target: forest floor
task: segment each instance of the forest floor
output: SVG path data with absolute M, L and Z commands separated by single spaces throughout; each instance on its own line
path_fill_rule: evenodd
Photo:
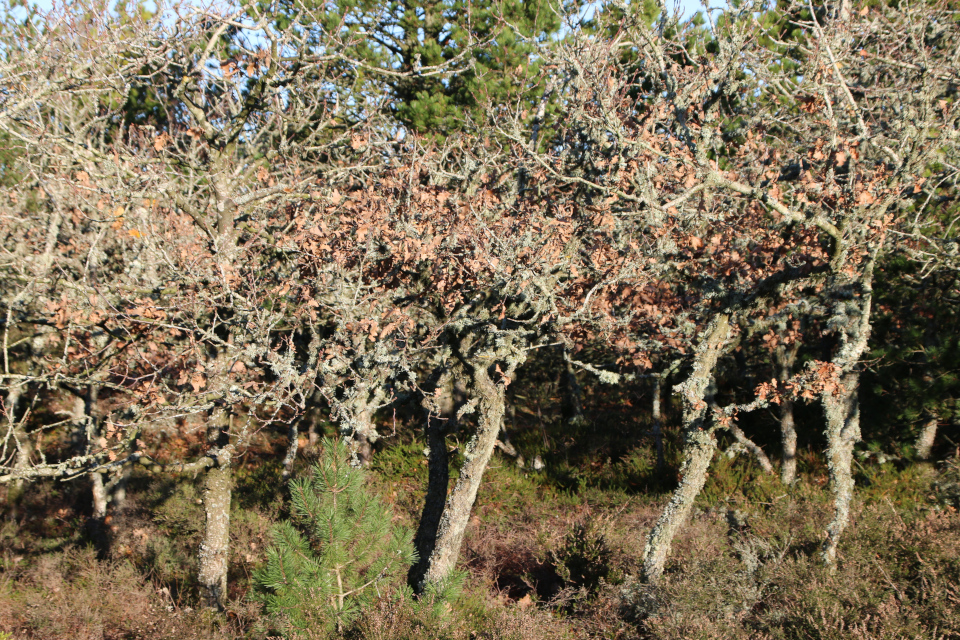
M 720 638 L 960 638 L 960 463 L 956 452 L 941 446 L 937 462 L 911 462 L 902 457 L 870 455 L 858 459 L 856 502 L 840 547 L 838 569 L 832 574 L 821 565 L 818 551 L 831 510 L 823 456 L 806 449 L 800 457 L 800 480 L 787 488 L 747 457 L 719 455 L 692 517 L 676 540 L 662 585 L 655 589 L 635 586 L 645 538 L 677 479 L 677 433 L 669 433 L 667 466 L 658 472 L 649 441 L 630 448 L 628 434 L 614 430 L 593 441 L 538 429 L 520 429 L 514 443 L 531 454 L 523 467 L 498 452 L 486 474 L 460 558 L 465 577 L 458 596 L 441 607 L 421 607 L 400 590 L 386 593 L 343 637 L 374 640 L 610 638 L 679 639 Z M 238 466 L 234 495 L 229 609 L 222 615 L 197 610 L 194 572 L 203 516 L 197 483 L 188 479 L 133 477 L 123 506 L 109 517 L 110 548 L 99 557 L 88 540 L 89 491 L 83 483 L 39 483 L 6 498 L 0 533 L 0 640 L 55 639 L 268 638 L 265 617 L 251 590 L 253 572 L 263 559 L 272 523 L 286 515 L 286 498 L 278 464 L 283 440 L 265 441 Z M 427 475 L 422 442 L 396 436 L 377 451 L 369 473 L 370 488 L 393 506 L 396 520 L 414 527 Z M 535 451 L 543 451 L 544 469 L 535 472 L 530 462 Z M 311 458 L 308 451 L 297 472 L 306 472 Z

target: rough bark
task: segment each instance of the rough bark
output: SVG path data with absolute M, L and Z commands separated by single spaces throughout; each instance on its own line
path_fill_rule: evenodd
M 109 543 L 106 520 L 109 497 L 102 473 L 90 473 L 92 500 L 93 509 L 89 523 L 91 536 L 100 558 L 105 558 L 109 552 Z M 99 385 L 91 385 L 88 389 L 82 403 L 77 403 L 75 410 L 82 407 L 82 414 L 73 416 L 82 425 L 86 435 L 88 450 L 99 446 L 100 428 L 99 422 L 95 413 L 95 409 L 99 396 Z
M 372 458 L 373 444 L 379 437 L 373 421 L 373 407 L 368 407 L 356 412 L 353 422 L 353 428 L 346 438 L 347 445 L 355 459 L 355 464 L 365 467 L 369 465 Z
M 448 376 L 436 386 L 440 397 L 428 396 L 424 401 L 424 408 L 426 416 L 426 438 L 428 450 L 428 483 L 424 505 L 414 542 L 420 560 L 411 567 L 408 576 L 409 584 L 419 595 L 425 587 L 424 580 L 430 559 L 436 546 L 437 534 L 444 509 L 449 483 L 449 463 L 446 442 L 446 434 L 450 429 L 455 416 L 454 411 L 452 379 Z
M 227 574 L 229 554 L 229 538 L 230 508 L 232 493 L 232 475 L 228 435 L 221 424 L 212 424 L 208 429 L 208 440 L 214 448 L 213 454 L 216 458 L 216 464 L 205 472 L 203 498 L 205 514 L 205 529 L 199 552 L 199 566 L 198 579 L 200 586 L 200 595 L 203 606 L 212 609 L 223 610 L 227 597 Z
M 832 362 L 840 369 L 840 387 L 825 392 L 822 397 L 826 424 L 827 456 L 831 492 L 834 498 L 834 515 L 826 530 L 826 537 L 822 551 L 822 557 L 827 566 L 834 570 L 839 539 L 848 523 L 850 506 L 853 497 L 854 481 L 852 473 L 853 447 L 861 438 L 859 419 L 860 415 L 858 397 L 859 374 L 857 370 L 859 360 L 867 346 L 871 330 L 872 282 L 873 260 L 866 267 L 859 283 L 861 298 L 856 304 L 842 300 L 838 303 L 836 319 L 843 322 L 840 329 L 840 346 Z
M 706 423 L 708 405 L 704 399 L 719 357 L 730 332 L 729 318 L 722 314 L 711 325 L 704 340 L 698 347 L 691 375 L 680 387 L 684 405 L 684 423 L 685 431 L 684 460 L 681 468 L 682 480 L 648 537 L 643 554 L 642 579 L 651 584 L 658 582 L 663 572 L 673 539 L 687 517 L 695 499 L 705 482 L 709 465 L 717 446 L 715 435 Z
M 498 434 L 502 428 L 505 404 L 505 395 L 503 386 L 496 383 L 490 378 L 488 370 L 482 366 L 474 366 L 472 373 L 473 390 L 477 395 L 479 407 L 479 422 L 477 432 L 466 445 L 464 456 L 465 460 L 454 488 L 449 493 L 437 528 L 436 543 L 426 559 L 424 577 L 417 587 L 421 592 L 429 585 L 441 585 L 454 569 L 462 543 L 463 538 L 482 478 L 494 449 Z
M 797 436 L 794 417 L 794 404 L 792 399 L 785 397 L 781 400 L 780 411 L 780 425 L 782 454 L 781 461 L 781 483 L 788 485 L 793 483 L 796 479 L 796 458 Z M 800 343 L 795 343 L 789 347 L 781 345 L 777 349 L 776 355 L 779 366 L 780 381 L 787 381 L 792 375 L 792 371 Z
M 780 422 L 782 457 L 781 468 L 781 482 L 786 485 L 792 484 L 796 481 L 797 467 L 796 457 L 797 453 L 797 435 L 794 416 L 794 404 L 792 400 L 784 398 L 780 408 Z
M 288 444 L 286 453 L 282 463 L 283 465 L 282 479 L 286 481 L 292 476 L 293 468 L 298 453 L 299 445 L 299 437 L 298 432 L 299 418 L 291 421 L 288 427 Z
M 938 417 L 934 416 L 926 423 L 917 438 L 915 445 L 916 457 L 921 460 L 929 460 L 931 455 L 937 432 L 938 424 Z
M 859 416 L 859 405 L 857 395 L 859 373 L 851 372 L 842 377 L 842 389 L 834 393 L 826 393 L 823 397 L 828 448 L 827 455 L 831 491 L 834 497 L 834 516 L 827 528 L 827 536 L 823 548 L 823 558 L 828 566 L 835 567 L 837 548 L 839 539 L 849 520 L 849 510 L 853 495 L 854 483 L 852 472 L 853 448 L 860 439 Z

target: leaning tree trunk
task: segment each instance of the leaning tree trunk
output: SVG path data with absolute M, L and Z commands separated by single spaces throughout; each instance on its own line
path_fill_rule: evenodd
M 208 428 L 208 442 L 213 448 L 210 455 L 215 458 L 215 464 L 205 472 L 203 499 L 205 514 L 204 538 L 200 545 L 198 577 L 202 606 L 213 609 L 223 610 L 227 597 L 227 577 L 229 554 L 229 534 L 232 481 L 231 459 L 228 434 L 222 423 L 222 416 L 213 416 L 213 422 Z
M 732 422 L 726 427 L 740 445 L 744 447 L 754 457 L 765 473 L 774 474 L 775 472 L 772 462 L 759 445 L 758 445 L 744 433 L 740 427 Z
M 469 441 L 464 452 L 465 461 L 456 484 L 446 499 L 436 532 L 436 540 L 432 550 L 426 557 L 423 578 L 415 587 L 421 593 L 429 586 L 440 586 L 454 569 L 460 550 L 463 538 L 484 472 L 492 455 L 503 421 L 505 406 L 505 388 L 492 380 L 486 367 L 475 364 L 472 373 L 473 388 L 479 400 L 479 422 L 477 432 Z
M 679 387 L 683 397 L 685 434 L 684 459 L 681 469 L 682 481 L 649 535 L 643 554 L 642 578 L 649 583 L 657 583 L 662 575 L 673 538 L 688 516 L 694 501 L 704 485 L 709 465 L 717 446 L 716 438 L 712 430 L 706 425 L 707 403 L 704 399 L 718 360 L 730 332 L 729 318 L 722 314 L 712 324 L 705 339 L 698 347 L 690 377 Z
M 424 578 L 429 567 L 428 563 L 436 547 L 437 537 L 449 486 L 449 464 L 446 440 L 446 434 L 452 429 L 455 418 L 454 407 L 452 377 L 447 374 L 437 385 L 437 396 L 428 396 L 424 401 L 424 408 L 426 415 L 426 436 L 428 452 L 428 483 L 424 505 L 414 542 L 420 560 L 410 568 L 407 581 L 419 595 L 425 588 Z
M 794 401 L 785 396 L 780 403 L 780 424 L 782 453 L 781 474 L 781 480 L 784 485 L 791 485 L 796 479 L 796 465 L 797 437 L 794 416 Z M 777 348 L 776 355 L 779 366 L 780 381 L 785 382 L 791 378 L 792 372 L 799 346 L 799 342 L 795 342 L 788 348 L 782 345 Z

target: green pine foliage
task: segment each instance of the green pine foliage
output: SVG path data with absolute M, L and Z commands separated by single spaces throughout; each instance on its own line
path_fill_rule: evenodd
M 341 76 L 352 80 L 352 90 L 338 96 L 341 103 L 363 105 L 371 97 L 387 96 L 394 119 L 408 131 L 437 140 L 486 123 L 487 110 L 503 107 L 534 112 L 543 94 L 542 71 L 535 44 L 547 42 L 560 32 L 562 12 L 572 9 L 555 0 L 337 0 L 321 3 L 316 0 L 259 0 L 261 7 L 278 6 L 280 17 L 276 25 L 283 30 L 292 26 L 304 32 L 308 41 L 334 37 L 341 39 L 343 53 L 360 64 L 344 64 Z M 307 14 L 302 8 L 322 11 Z
M 273 542 L 267 553 L 266 564 L 254 575 L 264 603 L 279 632 L 295 637 L 307 631 L 311 637 L 333 636 L 346 628 L 380 596 L 402 584 L 408 568 L 416 559 L 410 530 L 392 523 L 392 512 L 366 487 L 364 471 L 351 465 L 349 452 L 341 441 L 324 440 L 323 452 L 309 477 L 291 480 L 291 520 L 278 524 L 272 532 Z

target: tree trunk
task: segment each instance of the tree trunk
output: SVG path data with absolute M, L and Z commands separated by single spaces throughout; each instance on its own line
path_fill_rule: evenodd
M 106 522 L 108 503 L 108 493 L 104 483 L 103 474 L 98 472 L 90 473 L 93 508 L 89 524 L 91 536 L 99 558 L 105 559 L 109 552 L 109 539 Z M 101 433 L 99 422 L 95 413 L 95 409 L 99 395 L 99 385 L 91 385 L 88 390 L 83 402 L 83 414 L 75 417 L 82 421 L 85 429 L 88 449 L 100 447 L 99 442 Z
M 727 428 L 739 443 L 748 451 L 752 454 L 765 472 L 772 474 L 776 472 L 769 458 L 762 449 L 745 434 L 739 426 L 731 422 Z
M 688 516 L 694 501 L 706 481 L 708 467 L 717 446 L 715 435 L 705 422 L 708 406 L 704 399 L 718 360 L 730 331 L 729 318 L 722 314 L 712 324 L 703 342 L 699 345 L 690 376 L 680 387 L 684 404 L 684 418 L 685 432 L 684 459 L 681 469 L 682 479 L 679 486 L 649 535 L 644 549 L 642 575 L 644 581 L 655 584 L 662 575 L 673 538 Z
M 282 478 L 285 482 L 292 476 L 293 468 L 297 456 L 299 445 L 298 427 L 300 419 L 293 419 L 288 427 L 288 444 L 287 451 L 283 460 L 283 467 Z
M 654 377 L 652 416 L 653 422 L 653 434 L 655 442 L 656 456 L 656 467 L 657 471 L 662 471 L 665 465 L 664 449 L 662 429 L 661 397 L 663 381 L 660 375 Z
M 827 455 L 831 491 L 834 497 L 834 516 L 827 528 L 827 537 L 823 547 L 823 558 L 828 566 L 834 567 L 839 539 L 849 520 L 849 510 L 852 499 L 854 484 L 852 472 L 853 448 L 860 439 L 859 416 L 859 405 L 857 396 L 858 376 L 857 372 L 851 372 L 842 377 L 842 388 L 833 393 L 824 393 L 823 400 L 826 421 Z
M 582 389 L 577 378 L 575 369 L 569 358 L 567 351 L 563 350 L 564 367 L 561 373 L 562 400 L 561 411 L 565 423 L 577 426 L 585 423 L 583 408 L 583 396 Z
M 428 451 L 428 483 L 425 501 L 414 542 L 420 560 L 409 570 L 408 581 L 417 594 L 422 594 L 426 586 L 424 579 L 429 566 L 429 561 L 436 547 L 437 535 L 444 510 L 449 484 L 449 464 L 446 440 L 446 435 L 453 427 L 452 422 L 455 418 L 452 381 L 448 376 L 437 385 L 440 397 L 427 397 L 424 402 L 426 417 L 426 436 Z
M 852 466 L 854 445 L 861 439 L 859 419 L 860 415 L 858 397 L 859 374 L 857 370 L 860 358 L 867 347 L 871 326 L 873 260 L 871 259 L 864 271 L 859 284 L 862 296 L 856 306 L 843 299 L 837 303 L 837 319 L 844 321 L 840 333 L 840 345 L 832 362 L 840 369 L 840 387 L 826 391 L 822 396 L 826 422 L 827 456 L 831 491 L 834 497 L 834 516 L 828 526 L 822 552 L 823 560 L 828 567 L 835 570 L 837 549 L 840 536 L 847 526 L 854 485 Z M 856 314 L 852 318 L 850 312 L 856 310 Z
M 103 479 L 103 474 L 94 472 L 89 474 L 91 479 L 93 508 L 89 526 L 95 548 L 100 559 L 105 559 L 109 552 L 109 544 L 106 520 L 108 500 L 108 494 Z
M 785 397 L 781 402 L 780 409 L 780 423 L 782 454 L 781 480 L 784 485 L 791 485 L 796 479 L 796 458 L 797 436 L 794 417 L 794 401 Z M 782 345 L 777 348 L 777 359 L 780 366 L 779 374 L 781 382 L 791 379 L 792 371 L 800 343 L 796 342 L 789 349 Z
M 319 424 L 320 420 L 320 410 L 319 403 L 322 402 L 322 396 L 318 393 L 313 396 L 313 401 L 306 411 L 305 418 L 307 422 L 307 451 L 314 452 L 316 449 L 320 440 Z
M 11 383 L 4 406 L 8 423 L 8 432 L 12 437 L 16 450 L 14 462 L 14 470 L 24 471 L 30 467 L 33 448 L 26 432 L 17 417 L 17 413 L 22 393 L 22 386 Z M 24 484 L 23 480 L 15 480 L 12 486 L 12 490 L 7 494 L 7 500 L 10 506 L 10 519 L 15 522 L 17 518 L 17 503 L 23 491 Z
M 933 446 L 935 441 L 938 425 L 938 417 L 934 416 L 926 423 L 917 438 L 915 445 L 916 456 L 920 460 L 929 460 L 931 456 Z
M 492 381 L 486 368 L 482 366 L 474 366 L 472 373 L 473 388 L 479 399 L 479 422 L 477 433 L 469 440 L 464 453 L 465 460 L 456 484 L 447 498 L 437 530 L 436 543 L 426 559 L 424 576 L 417 588 L 421 592 L 429 585 L 440 586 L 454 569 L 462 541 L 483 475 L 494 449 L 497 437 L 503 425 L 505 398 L 504 387 Z
M 199 553 L 199 575 L 202 606 L 223 611 L 227 597 L 227 578 L 229 554 L 229 528 L 232 491 L 232 476 L 230 464 L 229 436 L 221 424 L 213 424 L 208 429 L 208 440 L 213 448 L 211 455 L 216 456 L 216 464 L 205 472 L 203 499 L 205 514 L 205 530 Z
M 17 384 L 12 384 L 8 389 L 4 407 L 5 416 L 8 423 L 8 431 L 13 437 L 16 449 L 14 469 L 23 470 L 29 467 L 29 458 L 30 454 L 29 443 L 16 415 L 22 391 L 21 386 Z M 19 487 L 20 480 L 17 484 Z
M 687 518 L 694 501 L 702 489 L 706 481 L 708 468 L 717 446 L 716 437 L 712 431 L 697 428 L 687 432 L 684 448 L 684 459 L 681 469 L 682 479 L 680 484 L 649 535 L 644 551 L 642 572 L 644 581 L 653 584 L 657 583 L 662 575 L 671 547 L 673 539 Z
M 356 412 L 353 427 L 346 439 L 348 447 L 356 460 L 355 464 L 365 467 L 370 464 L 373 452 L 372 445 L 379 437 L 373 422 L 373 407 L 365 407 Z
M 127 489 L 132 469 L 132 465 L 125 465 L 118 475 L 108 484 L 109 496 L 109 500 L 114 506 L 115 511 L 123 509 L 125 505 L 127 496 Z M 138 450 L 135 440 L 129 448 L 129 454 L 134 454 Z

